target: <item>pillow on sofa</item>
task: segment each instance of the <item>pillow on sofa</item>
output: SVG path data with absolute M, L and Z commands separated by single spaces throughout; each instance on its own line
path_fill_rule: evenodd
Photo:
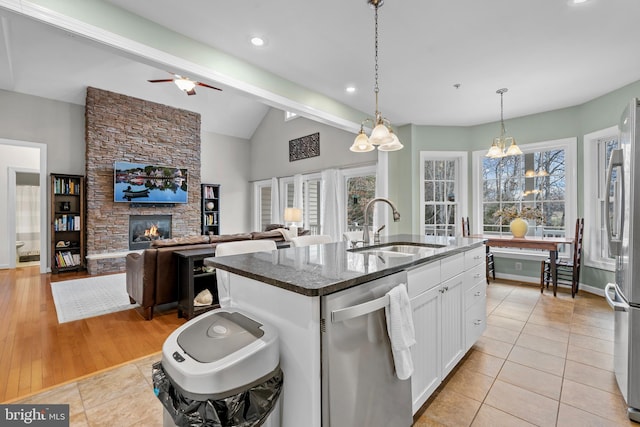
M 289 229 L 283 224 L 267 224 L 264 231 L 266 232 L 281 228 Z
M 175 238 L 167 239 L 155 240 L 151 242 L 151 247 L 165 247 L 183 245 L 196 244 L 209 243 L 209 236 L 203 235 L 197 235 L 195 236 L 191 236 Z

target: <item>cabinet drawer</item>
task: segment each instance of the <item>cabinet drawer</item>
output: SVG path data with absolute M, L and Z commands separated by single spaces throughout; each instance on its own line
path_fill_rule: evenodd
M 441 261 L 441 281 L 444 281 L 454 276 L 463 272 L 464 268 L 464 253 L 460 253 L 443 259 Z
M 465 257 L 465 271 L 481 263 L 484 263 L 486 258 L 486 246 L 480 246 L 469 251 L 465 252 L 464 259 Z
M 410 298 L 412 298 L 436 286 L 440 283 L 440 261 L 436 261 L 425 265 L 422 265 L 416 268 L 407 271 L 408 289 L 408 294 Z
M 466 311 L 465 320 L 465 350 L 468 351 L 484 332 L 486 328 L 486 298 L 482 298 L 482 299 L 473 305 L 472 305 L 470 309 Z
M 469 289 L 475 286 L 482 281 L 482 282 L 486 282 L 486 268 L 485 264 L 479 264 L 469 270 L 465 271 L 465 288 Z
M 484 279 L 471 288 L 465 291 L 465 309 L 467 310 L 474 304 L 478 303 L 486 297 L 486 289 L 487 285 Z

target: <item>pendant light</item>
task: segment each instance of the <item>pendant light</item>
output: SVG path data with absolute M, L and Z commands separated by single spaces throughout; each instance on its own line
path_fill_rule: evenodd
M 375 119 L 373 120 L 368 118 L 363 121 L 359 132 L 350 148 L 354 152 L 368 152 L 374 150 L 377 145 L 379 151 L 394 151 L 402 149 L 403 147 L 399 140 L 392 130 L 390 121 L 383 117 L 378 108 L 378 96 L 379 92 L 378 77 L 378 10 L 383 4 L 384 0 L 366 0 L 374 8 L 375 12 L 375 84 L 374 88 L 375 98 Z M 364 131 L 364 123 L 369 122 L 374 123 L 374 128 L 368 138 Z
M 519 155 L 523 154 L 517 145 L 514 138 L 506 135 L 506 134 L 503 116 L 503 94 L 509 90 L 507 88 L 497 89 L 496 93 L 500 95 L 501 114 L 500 118 L 501 124 L 501 129 L 500 136 L 495 138 L 489 150 L 485 156 L 491 158 L 501 158 L 507 156 Z

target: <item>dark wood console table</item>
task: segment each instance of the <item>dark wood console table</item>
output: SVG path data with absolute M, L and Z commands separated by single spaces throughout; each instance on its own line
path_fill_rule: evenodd
M 178 316 L 190 319 L 205 312 L 219 307 L 215 271 L 206 273 L 203 269 L 203 259 L 215 255 L 215 248 L 206 248 L 202 249 L 197 249 L 177 251 L 174 253 L 178 260 Z M 206 306 L 194 306 L 194 299 L 196 295 L 204 289 L 209 289 L 213 296 L 213 304 Z

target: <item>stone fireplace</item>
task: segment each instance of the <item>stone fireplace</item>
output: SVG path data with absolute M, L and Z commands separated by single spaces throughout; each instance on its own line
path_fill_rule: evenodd
M 144 249 L 150 247 L 152 241 L 171 238 L 172 220 L 172 215 L 129 215 L 129 250 L 135 250 Z

